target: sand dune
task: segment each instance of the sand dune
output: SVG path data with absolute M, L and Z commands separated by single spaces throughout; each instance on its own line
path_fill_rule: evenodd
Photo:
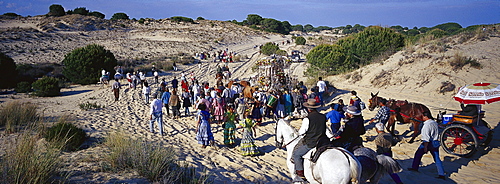
M 13 100 L 31 101 L 40 104 L 46 116 L 55 117 L 67 114 L 75 116 L 77 125 L 85 130 L 92 139 L 100 139 L 112 132 L 123 132 L 134 137 L 163 143 L 176 149 L 180 160 L 184 160 L 201 170 L 206 169 L 211 173 L 215 183 L 290 183 L 289 172 L 285 163 L 286 151 L 275 147 L 273 121 L 265 119 L 263 125 L 257 128 L 256 144 L 265 155 L 254 157 L 245 157 L 240 155 L 238 147 L 228 148 L 222 145 L 222 127 L 216 126 L 212 127 L 218 147 L 200 148 L 195 139 L 195 125 L 194 116 L 183 117 L 179 119 L 165 118 L 165 131 L 167 135 L 162 137 L 149 132 L 148 116 L 149 106 L 144 103 L 139 89 L 127 89 L 126 80 L 122 80 L 121 99 L 115 103 L 109 86 L 93 85 L 83 86 L 75 85 L 62 90 L 62 96 L 50 98 L 34 98 L 23 94 L 11 95 L 1 95 L 1 103 Z M 80 31 L 84 36 L 59 30 L 52 33 L 39 31 L 18 33 L 18 35 L 41 35 L 36 38 L 8 42 L 4 40 L 17 35 L 8 31 L 17 25 L 22 29 L 30 28 L 39 29 L 38 16 L 25 23 L 21 20 L 0 24 L 2 29 L 2 50 L 19 46 L 31 46 L 40 51 L 32 55 L 13 51 L 8 53 L 16 62 L 25 63 L 34 62 L 38 59 L 45 62 L 60 62 L 64 54 L 75 48 L 91 43 L 103 44 L 120 58 L 142 57 L 146 55 L 154 56 L 161 52 L 175 53 L 181 50 L 192 53 L 211 49 L 215 50 L 227 48 L 249 58 L 241 62 L 227 64 L 233 72 L 233 78 L 243 79 L 253 75 L 251 68 L 255 60 L 262 57 L 253 46 L 270 42 L 280 42 L 292 38 L 278 35 L 260 35 L 241 27 L 231 29 L 223 22 L 216 22 L 224 28 L 216 27 L 222 32 L 212 36 L 198 38 L 212 28 L 209 21 L 193 26 L 164 22 L 157 22 L 146 25 L 130 25 L 135 31 L 106 30 Z M 492 82 L 499 82 L 499 64 L 500 38 L 492 37 L 485 41 L 471 41 L 466 43 L 453 45 L 448 51 L 441 53 L 429 53 L 430 57 L 419 57 L 420 53 L 425 52 L 425 46 L 417 47 L 415 52 L 407 53 L 400 51 L 392 56 L 382 64 L 372 64 L 349 74 L 359 73 L 362 80 L 354 81 L 343 75 L 326 78 L 340 90 L 326 100 L 330 103 L 341 99 L 348 100 L 349 90 L 357 90 L 361 98 L 367 102 L 371 92 L 377 92 L 383 97 L 406 100 L 426 104 L 434 113 L 446 109 L 451 113 L 459 109 L 459 103 L 451 99 L 455 92 L 437 93 L 442 81 L 450 81 L 458 86 L 481 81 Z M 500 151 L 498 147 L 500 142 L 498 134 L 494 134 L 494 138 L 490 146 L 479 151 L 470 158 L 461 158 L 450 155 L 441 150 L 440 155 L 449 178 L 445 181 L 434 179 L 437 174 L 431 155 L 424 155 L 420 172 L 403 171 L 400 175 L 404 183 L 498 183 L 500 179 L 498 175 Z M 100 144 L 96 146 L 63 155 L 67 165 L 65 169 L 75 171 L 69 182 L 78 183 L 145 183 L 148 181 L 133 173 L 111 173 L 100 171 L 98 163 L 88 161 L 90 157 L 97 158 L 105 154 Z M 457 52 L 477 58 L 484 67 L 480 70 L 467 67 L 458 71 L 452 71 L 446 60 L 435 59 L 443 55 L 451 56 Z M 202 61 L 200 68 L 198 64 L 179 66 L 180 70 L 188 73 L 192 71 L 198 80 L 214 83 L 216 63 Z M 410 143 L 403 141 L 393 148 L 395 158 L 405 168 L 410 166 L 414 153 L 420 142 Z M 496 131 L 500 120 L 500 102 L 483 106 L 487 113 L 486 120 Z M 308 80 L 303 76 L 306 63 L 294 63 L 291 67 L 291 73 L 304 81 Z M 365 146 L 375 148 L 372 140 L 376 134 L 372 125 L 366 125 Z M 94 102 L 106 107 L 98 110 L 83 111 L 78 108 L 78 103 Z M 162 31 L 155 33 L 152 29 L 182 32 L 197 32 L 186 35 L 163 35 Z M 169 82 L 181 72 L 166 71 L 159 74 Z M 198 40 L 219 38 L 224 36 L 225 44 L 216 44 L 209 42 L 203 44 Z M 364 110 L 364 119 L 372 118 L 377 111 Z M 380 78 L 384 85 L 372 82 L 383 71 L 388 73 Z M 397 125 L 397 131 L 402 133 L 409 129 L 409 125 Z M 149 75 L 148 80 L 154 89 L 159 87 Z M 385 176 L 380 183 L 394 183 L 389 177 Z M 51 42 L 53 38 L 60 42 L 68 38 L 72 40 L 65 43 Z M 289 50 L 296 46 L 292 45 L 281 46 L 283 50 Z M 291 122 L 297 129 L 300 125 L 301 120 Z M 38 49 L 52 47 L 42 52 Z M 237 137 L 242 137 L 238 130 Z M 408 140 L 409 134 L 403 139 Z M 151 30 L 141 31 L 146 28 Z

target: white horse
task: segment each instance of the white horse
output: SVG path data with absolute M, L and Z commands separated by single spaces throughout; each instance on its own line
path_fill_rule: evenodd
M 309 158 L 311 154 L 316 149 L 313 149 L 304 156 L 304 174 L 309 183 L 323 183 L 342 184 L 353 183 L 355 184 L 360 182 L 361 172 L 361 164 L 350 152 L 342 148 L 337 148 L 324 151 L 315 163 L 311 162 Z M 295 128 L 290 125 L 288 120 L 281 119 L 277 122 L 276 129 L 276 138 L 277 148 L 286 147 L 287 153 L 287 165 L 294 183 L 306 183 L 301 178 L 296 175 L 294 165 L 291 161 L 292 153 L 296 145 L 301 138 Z

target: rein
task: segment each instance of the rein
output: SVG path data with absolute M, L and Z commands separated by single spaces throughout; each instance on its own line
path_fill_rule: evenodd
M 416 119 L 400 112 L 396 112 L 395 110 L 390 110 L 390 112 L 398 113 L 402 116 L 411 119 L 409 120 L 413 120 L 418 122 L 423 123 L 424 121 Z
M 284 148 L 293 142 L 300 137 L 302 137 L 300 135 L 294 138 L 286 144 L 285 144 L 279 148 Z

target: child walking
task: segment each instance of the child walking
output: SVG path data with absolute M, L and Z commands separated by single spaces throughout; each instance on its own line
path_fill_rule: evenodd
M 245 120 L 240 122 L 239 124 L 243 129 L 243 134 L 241 143 L 240 148 L 241 146 L 241 154 L 244 156 L 255 156 L 260 154 L 260 152 L 254 142 L 254 137 L 252 136 L 256 136 L 255 129 L 255 121 L 254 121 L 250 118 L 249 111 L 245 112 Z
M 204 148 L 214 142 L 213 132 L 212 134 L 209 120 L 210 122 L 210 113 L 206 111 L 206 105 L 201 103 L 198 107 L 200 110 L 198 117 L 197 126 L 196 139 L 200 145 L 201 144 L 202 144 L 202 148 Z
M 225 117 L 224 132 L 223 130 L 224 138 L 224 144 L 229 147 L 233 148 L 235 145 L 235 132 L 236 126 L 235 122 L 238 122 L 238 117 L 234 110 L 232 106 L 227 106 L 226 108 L 226 112 L 224 116 Z

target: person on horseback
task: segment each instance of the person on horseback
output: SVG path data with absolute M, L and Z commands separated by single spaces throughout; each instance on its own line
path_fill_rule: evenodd
M 332 141 L 333 146 L 342 147 L 352 152 L 356 147 L 362 147 L 362 140 L 361 135 L 365 134 L 366 131 L 364 127 L 364 120 L 362 116 L 360 111 L 354 106 L 349 106 L 342 108 L 345 112 L 345 124 L 343 128 L 341 128 L 341 132 L 339 135 L 340 137 Z
M 326 123 L 327 117 L 323 114 L 317 110 L 322 104 L 313 99 L 308 99 L 308 101 L 302 105 L 307 108 L 309 112 L 308 116 L 303 119 L 301 128 L 300 128 L 298 133 L 304 136 L 302 139 L 302 144 L 300 144 L 296 147 L 292 157 L 295 166 L 296 174 L 304 179 L 304 169 L 303 160 L 302 156 L 304 155 L 312 149 L 316 147 L 318 142 L 323 139 L 328 139 L 326 134 L 327 130 Z

